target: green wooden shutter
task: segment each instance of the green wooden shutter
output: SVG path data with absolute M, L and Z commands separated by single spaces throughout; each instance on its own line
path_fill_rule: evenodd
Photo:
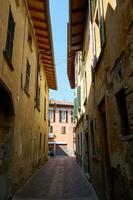
M 74 121 L 76 119 L 77 115 L 77 98 L 75 98 L 74 101 L 74 110 L 73 115 Z
M 14 35 L 15 24 L 14 21 L 11 10 L 11 8 L 9 12 L 8 24 L 7 35 L 6 42 L 6 46 L 5 51 L 6 49 L 6 55 L 7 55 L 9 60 L 13 59 L 12 58 L 13 45 Z
M 81 86 L 78 86 L 77 91 L 77 104 L 79 110 L 81 107 Z
M 100 35 L 101 49 L 103 47 L 105 40 L 105 34 L 104 19 L 103 8 L 103 4 L 102 0 L 98 0 L 98 6 L 99 20 Z

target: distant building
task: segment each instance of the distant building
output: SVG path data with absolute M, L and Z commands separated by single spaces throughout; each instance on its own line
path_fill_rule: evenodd
M 55 155 L 66 155 L 73 156 L 74 154 L 75 144 L 74 140 L 75 138 L 74 130 L 73 115 L 73 103 L 68 102 L 64 101 L 50 100 L 49 103 L 49 147 L 52 147 Z
M 44 163 L 47 161 L 48 141 L 48 122 L 49 88 L 53 89 L 57 89 L 56 78 L 52 40 L 52 36 L 50 23 L 49 6 L 48 1 L 41 0 L 37 1 L 31 0 L 14 0 L 10 1 L 6 0 L 1 0 L 0 3 L 0 200 L 8 199 L 31 175 L 39 165 Z

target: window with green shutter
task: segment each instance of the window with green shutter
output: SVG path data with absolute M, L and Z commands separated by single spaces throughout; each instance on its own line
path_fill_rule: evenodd
M 79 110 L 80 108 L 81 110 L 81 86 L 78 86 L 77 91 L 77 104 L 79 105 L 77 105 Z
M 27 59 L 26 72 L 25 85 L 24 89 L 25 89 L 26 92 L 29 92 L 29 88 L 30 76 L 30 65 Z
M 37 98 L 36 96 L 37 100 L 36 98 L 37 108 L 40 109 L 40 87 L 38 85 L 37 90 Z
M 73 114 L 74 120 L 76 119 L 77 115 L 77 98 L 75 98 L 74 101 L 74 110 Z
M 13 45 L 14 35 L 14 31 L 15 25 L 11 10 L 11 8 L 9 12 L 8 25 L 7 33 L 6 44 L 6 48 L 5 49 L 6 55 L 11 62 L 12 56 Z
M 103 47 L 105 40 L 105 32 L 104 21 L 103 8 L 103 4 L 102 0 L 98 0 L 98 19 L 99 27 L 100 31 L 99 29 L 100 33 L 100 37 L 101 49 Z

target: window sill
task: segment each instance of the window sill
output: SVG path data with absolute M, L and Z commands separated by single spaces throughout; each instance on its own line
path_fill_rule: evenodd
M 25 93 L 29 98 L 30 96 L 30 95 L 26 88 L 24 88 Z
M 8 65 L 12 72 L 13 70 L 14 72 L 14 69 L 13 64 L 12 64 L 10 59 L 9 59 L 7 54 L 5 50 L 3 50 L 3 54 L 8 64 Z
M 133 135 L 121 136 L 120 134 L 120 140 L 123 141 L 132 141 L 133 139 Z

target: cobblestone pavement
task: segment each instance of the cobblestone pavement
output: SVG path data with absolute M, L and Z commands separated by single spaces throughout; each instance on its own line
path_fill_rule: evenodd
M 84 176 L 82 172 L 75 159 L 76 158 L 69 157 L 65 156 L 67 157 L 60 157 L 52 158 L 42 167 L 37 172 L 33 177 L 29 179 L 29 180 L 16 194 L 13 199 L 14 200 L 98 200 L 98 199 L 94 190 L 91 184 L 87 180 Z

